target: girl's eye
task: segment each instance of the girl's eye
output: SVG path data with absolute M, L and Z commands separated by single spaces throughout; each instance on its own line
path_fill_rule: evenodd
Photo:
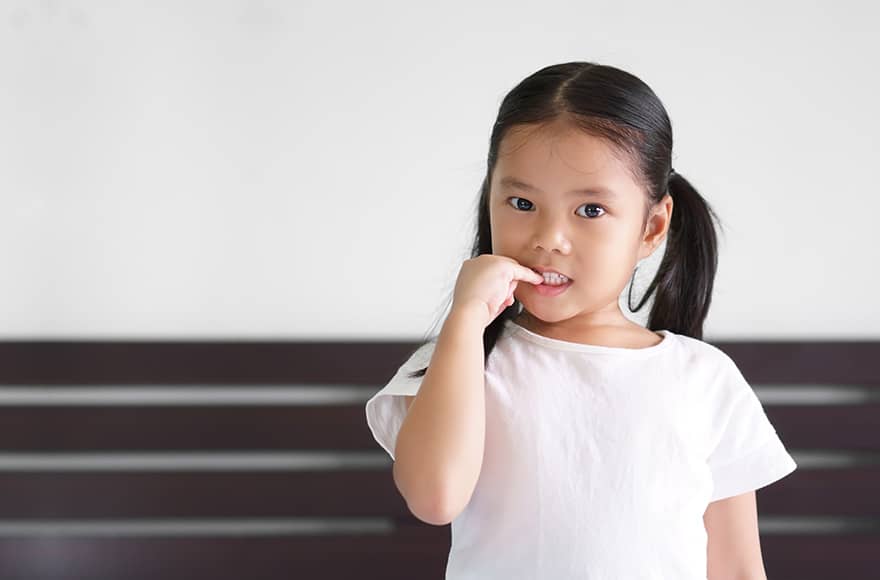
M 590 207 L 595 208 L 601 210 L 604 215 L 605 210 L 603 207 L 597 204 L 592 203 L 588 203 L 581 206 L 579 207 Z M 598 216 L 585 216 L 588 217 L 600 217 Z
M 507 200 L 521 200 L 521 203 L 515 203 L 512 205 L 518 209 L 522 209 L 527 211 L 532 204 L 524 198 L 512 197 Z M 591 207 L 599 209 L 604 213 L 605 209 L 600 205 L 592 203 L 588 203 L 579 207 Z M 588 215 L 584 217 L 594 218 L 600 216 L 592 215 Z M 523 205 L 529 206 L 524 208 Z
M 507 199 L 509 200 L 507 201 L 514 200 L 520 200 L 523 202 L 521 203 L 516 203 L 512 204 L 518 209 L 523 209 L 527 210 L 530 208 L 521 206 L 524 204 L 528 206 L 531 206 L 531 202 L 523 198 L 516 197 L 512 197 Z

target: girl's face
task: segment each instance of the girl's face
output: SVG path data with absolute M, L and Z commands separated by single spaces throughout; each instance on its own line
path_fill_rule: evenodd
M 619 308 L 618 300 L 638 261 L 650 255 L 665 235 L 672 209 L 672 200 L 668 195 L 646 216 L 648 199 L 641 186 L 634 181 L 624 162 L 605 141 L 560 123 L 544 126 L 516 127 L 505 135 L 492 177 L 489 200 L 490 224 L 494 254 L 512 258 L 527 267 L 541 266 L 557 270 L 570 278 L 573 283 L 558 296 L 542 296 L 531 283 L 519 283 L 514 294 L 532 318 L 566 328 L 574 335 L 588 327 L 632 325 Z

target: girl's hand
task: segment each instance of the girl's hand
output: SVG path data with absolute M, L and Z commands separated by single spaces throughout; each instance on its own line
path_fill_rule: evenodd
M 519 282 L 523 281 L 537 285 L 543 283 L 543 276 L 508 257 L 491 254 L 484 254 L 464 261 L 460 269 L 455 286 L 452 309 L 468 309 L 476 314 L 483 328 L 488 326 L 503 310 L 514 303 L 514 292 Z

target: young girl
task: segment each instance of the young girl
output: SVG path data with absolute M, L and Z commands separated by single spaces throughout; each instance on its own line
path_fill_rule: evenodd
M 666 579 L 765 578 L 758 536 L 755 490 L 789 475 L 797 467 L 734 361 L 720 349 L 702 341 L 702 327 L 710 304 L 717 259 L 713 211 L 688 180 L 671 168 L 672 128 L 663 104 L 642 80 L 618 68 L 586 62 L 572 62 L 545 67 L 520 82 L 503 100 L 491 136 L 486 176 L 482 184 L 472 258 L 464 261 L 456 281 L 451 309 L 438 336 L 416 350 L 386 385 L 366 402 L 366 419 L 373 436 L 394 461 L 393 480 L 414 515 L 437 526 L 452 523 L 452 543 L 446 570 L 446 579 Z M 630 303 L 635 267 L 665 240 L 667 244 L 656 275 L 636 307 Z M 655 294 L 646 328 L 625 318 L 618 300 L 629 282 L 628 308 L 635 313 Z

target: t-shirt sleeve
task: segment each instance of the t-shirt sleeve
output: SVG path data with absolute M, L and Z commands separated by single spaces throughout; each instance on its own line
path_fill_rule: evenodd
M 397 436 L 407 412 L 405 395 L 416 395 L 422 381 L 423 377 L 410 378 L 407 374 L 428 366 L 436 341 L 432 340 L 419 347 L 402 365 L 388 383 L 370 398 L 366 403 L 365 410 L 367 424 L 374 438 L 389 455 L 393 461 Z
M 722 353 L 721 371 L 717 376 L 719 382 L 715 385 L 712 416 L 712 434 L 708 462 L 714 485 L 710 502 L 719 500 L 764 487 L 792 473 L 797 466 L 769 420 L 759 399 L 735 363 L 726 353 Z

